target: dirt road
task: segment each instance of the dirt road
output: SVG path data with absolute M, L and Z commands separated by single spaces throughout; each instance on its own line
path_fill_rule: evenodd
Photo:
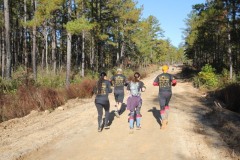
M 152 73 L 142 81 L 146 84 L 147 90 L 142 95 L 143 102 L 142 111 L 142 130 L 134 130 L 134 134 L 129 134 L 129 129 L 127 121 L 128 115 L 128 111 L 123 112 L 120 118 L 115 118 L 111 112 L 111 124 L 110 129 L 101 131 L 101 133 L 97 132 L 97 113 L 92 99 L 84 100 L 75 99 L 70 101 L 59 109 L 51 113 L 46 112 L 42 113 L 33 113 L 26 117 L 5 122 L 0 125 L 0 140 L 0 160 L 10 160 L 14 159 L 29 160 L 140 160 L 157 160 L 161 159 L 172 160 L 232 160 L 231 156 L 226 148 L 226 144 L 222 141 L 219 135 L 210 127 L 204 125 L 204 114 L 210 110 L 201 102 L 201 96 L 197 89 L 193 88 L 191 84 L 183 81 L 179 78 L 177 86 L 173 88 L 173 96 L 170 103 L 170 112 L 169 123 L 167 129 L 161 131 L 158 121 L 156 117 L 159 112 L 159 106 L 157 96 L 159 87 L 155 87 L 151 84 L 158 73 Z M 114 103 L 112 94 L 110 97 L 112 106 Z

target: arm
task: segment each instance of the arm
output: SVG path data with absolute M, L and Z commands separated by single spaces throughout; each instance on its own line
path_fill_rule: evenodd
M 159 86 L 159 80 L 158 76 L 157 76 L 154 81 L 153 84 L 153 86 Z
M 130 89 L 130 80 L 127 84 L 126 89 L 127 89 L 127 93 L 130 95 L 131 95 L 130 92 L 131 94 Z
M 112 93 L 112 90 L 110 81 L 107 82 L 109 82 L 107 86 L 108 86 L 108 93 Z
M 127 87 L 129 83 L 129 82 L 125 76 L 124 81 L 124 86 L 126 86 Z
M 113 76 L 112 76 L 109 81 L 110 81 L 111 86 L 115 85 L 113 83 L 113 78 L 114 80 Z
M 176 86 L 177 83 L 176 79 L 173 79 L 172 82 L 172 86 Z
M 146 89 L 146 88 L 143 82 L 141 80 L 140 85 L 141 90 L 143 93 Z
M 172 76 L 172 81 L 171 79 L 172 86 L 176 86 L 177 82 L 175 78 Z

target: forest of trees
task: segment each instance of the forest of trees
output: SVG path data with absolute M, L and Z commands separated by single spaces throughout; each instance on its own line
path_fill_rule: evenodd
M 1 78 L 11 80 L 12 75 L 21 66 L 28 74 L 32 74 L 33 79 L 37 81 L 39 74 L 39 70 L 43 71 L 46 73 L 57 74 L 61 72 L 66 73 L 66 86 L 70 83 L 71 73 L 76 73 L 83 77 L 88 70 L 97 72 L 103 69 L 119 66 L 124 67 L 144 67 L 151 63 L 169 63 L 183 62 L 185 59 L 183 49 L 172 46 L 169 40 L 164 39 L 164 31 L 160 28 L 160 23 L 153 15 L 146 18 L 141 17 L 143 7 L 137 7 L 137 2 L 133 0 L 36 0 L 0 0 L 0 58 Z M 200 42 L 199 45 L 204 45 Z
M 185 31 L 185 39 L 186 43 L 185 45 L 186 53 L 189 58 L 193 60 L 193 65 L 200 68 L 206 64 L 209 64 L 216 68 L 218 72 L 222 72 L 226 69 L 229 73 L 229 78 L 232 79 L 234 75 L 239 75 L 240 67 L 240 15 L 240 1 L 232 0 L 207 0 L 205 4 L 197 4 L 193 6 L 193 10 L 186 21 L 187 27 Z

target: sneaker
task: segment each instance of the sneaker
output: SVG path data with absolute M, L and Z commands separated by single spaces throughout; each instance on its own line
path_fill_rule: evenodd
M 120 118 L 120 116 L 118 112 L 119 111 L 116 111 L 114 112 L 116 117 L 119 118 Z
M 139 130 L 141 129 L 141 126 L 137 126 L 136 129 Z
M 106 125 L 103 127 L 106 129 L 110 129 L 110 126 Z
M 102 131 L 101 127 L 98 127 L 98 132 L 101 132 Z
M 130 128 L 129 134 L 133 134 L 134 132 L 133 128 Z
M 162 120 L 161 126 L 160 129 L 165 129 L 166 127 L 166 120 Z

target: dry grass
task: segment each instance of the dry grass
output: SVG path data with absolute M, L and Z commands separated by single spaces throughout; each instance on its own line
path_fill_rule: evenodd
M 93 93 L 93 88 L 94 88 L 96 84 L 96 80 L 88 79 L 84 79 L 81 83 L 77 84 L 71 84 L 66 90 L 67 95 L 68 99 L 77 98 L 75 97 L 84 98 L 88 98 L 92 97 Z
M 234 157 L 239 157 L 240 155 L 240 131 L 239 133 L 240 127 L 240 115 L 223 108 L 216 108 L 216 106 L 214 110 L 213 108 L 213 111 L 207 114 L 208 120 L 212 123 L 214 127 L 220 134 L 223 140 L 228 146 L 230 148 L 230 152 L 232 152 L 235 154 L 231 156 Z
M 0 116 L 0 122 L 19 117 L 22 117 L 28 114 L 33 110 L 42 111 L 47 110 L 51 110 L 63 104 L 66 100 L 62 94 L 56 90 L 51 88 L 38 87 L 31 85 L 24 85 L 19 87 L 16 94 L 12 95 L 1 95 L 1 99 Z
M 240 85 L 238 83 L 234 83 L 232 84 L 231 84 L 222 89 L 215 92 L 215 94 L 217 97 L 219 99 L 224 102 L 229 110 L 240 113 L 240 101 L 239 97 L 240 93 Z
M 88 98 L 92 97 L 93 93 L 93 89 L 96 84 L 96 80 L 91 79 L 87 78 L 82 80 L 81 83 L 75 84 L 71 84 L 68 88 L 58 89 L 53 88 L 49 87 L 37 86 L 32 79 L 27 76 L 23 79 L 22 84 L 17 89 L 15 94 L 7 94 L 0 93 L 0 122 L 6 121 L 14 118 L 21 117 L 28 115 L 32 110 L 42 111 L 47 110 L 53 110 L 59 106 L 64 104 L 68 99 L 72 99 L 77 97 L 80 98 Z M 155 71 L 158 67 L 157 65 L 151 65 L 147 69 L 140 71 L 141 78 L 145 78 L 148 73 Z

